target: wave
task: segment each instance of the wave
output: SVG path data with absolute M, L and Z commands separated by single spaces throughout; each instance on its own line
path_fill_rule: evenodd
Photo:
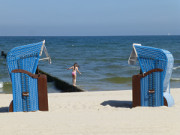
M 111 77 L 109 78 L 101 79 L 101 81 L 104 81 L 118 84 L 129 83 L 132 81 L 132 77 Z
M 171 78 L 171 81 L 180 81 L 180 78 Z
M 179 69 L 180 67 L 180 66 L 176 66 L 178 67 L 173 67 L 173 70 Z
M 132 77 L 108 77 L 110 78 L 105 78 L 100 80 L 100 81 L 104 81 L 112 83 L 121 84 L 125 84 L 133 82 L 132 81 Z M 180 78 L 172 78 L 169 80 L 174 81 L 180 81 Z
M 3 82 L 3 87 L 1 88 L 2 92 L 8 94 L 12 93 L 12 83 L 10 82 Z

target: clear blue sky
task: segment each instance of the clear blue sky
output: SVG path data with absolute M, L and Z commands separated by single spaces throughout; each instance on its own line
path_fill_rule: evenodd
M 76 36 L 111 35 L 166 35 L 169 33 L 173 35 L 180 35 L 180 0 L 28 0 L 0 0 L 0 36 L 21 36 L 34 36 L 38 35 L 47 36 Z

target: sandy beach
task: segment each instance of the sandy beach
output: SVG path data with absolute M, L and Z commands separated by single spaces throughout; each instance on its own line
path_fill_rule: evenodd
M 132 98 L 132 90 L 116 91 L 85 92 L 75 93 L 55 93 L 49 94 L 49 112 L 25 112 L 11 113 L 7 112 L 8 107 L 10 102 L 12 98 L 12 94 L 0 94 L 0 135 L 67 135 L 136 135 L 175 135 L 179 135 L 180 131 L 180 89 L 172 89 L 171 92 L 173 96 L 175 101 L 175 105 L 169 108 L 164 106 L 162 107 L 141 107 L 131 108 Z

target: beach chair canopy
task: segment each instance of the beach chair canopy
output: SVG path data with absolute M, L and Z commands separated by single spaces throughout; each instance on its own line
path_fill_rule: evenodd
M 38 43 L 30 44 L 22 46 L 16 47 L 11 50 L 10 51 L 7 56 L 7 60 L 9 73 L 11 76 L 11 71 L 15 69 L 21 69 L 26 70 L 32 73 L 35 73 L 39 60 L 48 60 L 50 64 L 51 63 L 51 59 L 49 55 L 48 54 L 45 44 L 45 40 L 43 41 Z M 40 59 L 40 55 L 41 56 L 44 50 L 46 57 L 47 58 L 44 58 Z

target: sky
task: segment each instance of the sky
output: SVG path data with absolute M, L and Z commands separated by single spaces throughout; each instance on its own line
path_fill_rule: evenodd
M 180 0 L 28 0 L 0 0 L 0 36 L 111 36 L 134 35 L 167 35 L 168 33 L 172 35 L 180 35 Z

